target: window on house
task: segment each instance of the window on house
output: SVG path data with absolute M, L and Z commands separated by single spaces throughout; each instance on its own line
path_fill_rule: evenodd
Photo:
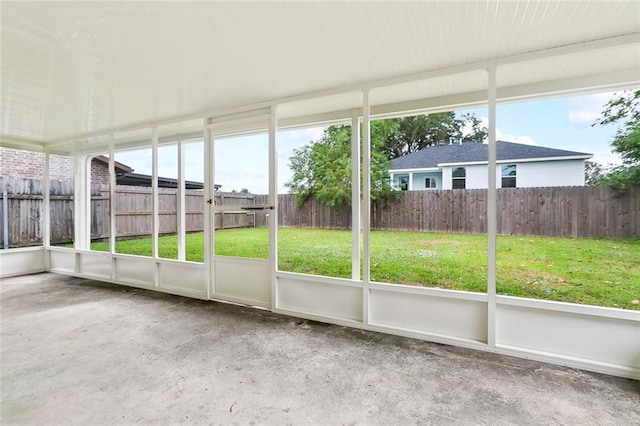
M 515 163 L 510 165 L 506 165 L 502 166 L 502 177 L 501 188 L 516 188 L 516 167 Z
M 426 178 L 425 179 L 425 188 L 436 188 L 436 180 L 437 179 L 428 177 Z
M 452 176 L 452 189 L 465 189 L 466 185 L 465 186 L 466 178 L 466 169 L 463 167 L 460 167 L 453 169 Z

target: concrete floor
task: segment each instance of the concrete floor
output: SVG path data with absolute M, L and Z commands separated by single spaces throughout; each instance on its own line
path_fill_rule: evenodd
M 381 334 L 305 321 L 248 308 L 220 303 L 201 301 L 48 273 L 1 280 L 0 286 L 1 306 L 2 424 L 119 424 L 144 423 L 169 424 L 323 424 L 332 425 L 373 424 L 393 425 L 404 424 L 640 424 L 640 382 L 513 358 Z

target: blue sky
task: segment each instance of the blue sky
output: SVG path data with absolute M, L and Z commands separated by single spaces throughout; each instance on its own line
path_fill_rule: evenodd
M 556 98 L 536 101 L 506 104 L 497 106 L 497 139 L 594 154 L 593 160 L 602 164 L 619 163 L 619 157 L 611 152 L 609 144 L 616 131 L 617 126 L 590 126 L 599 116 L 604 104 L 612 97 L 613 92 L 588 95 Z M 216 145 L 216 183 L 222 185 L 222 191 L 240 190 L 245 188 L 254 193 L 267 193 L 268 184 L 267 165 L 267 134 L 217 140 Z M 290 179 L 289 161 L 294 149 L 319 138 L 323 129 L 318 127 L 300 130 L 278 132 L 278 193 L 287 192 L 284 183 Z M 186 176 L 187 180 L 202 181 L 204 177 L 202 143 L 187 144 L 186 153 Z M 151 174 L 151 154 L 150 149 L 116 153 L 116 160 L 133 167 L 137 173 Z M 177 152 L 175 146 L 159 148 L 159 175 L 177 178 Z M 486 123 L 487 108 L 458 111 L 472 112 Z

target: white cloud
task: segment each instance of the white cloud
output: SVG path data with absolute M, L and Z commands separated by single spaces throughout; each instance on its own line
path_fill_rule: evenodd
M 585 124 L 591 125 L 590 124 L 594 123 L 596 119 L 600 116 L 599 112 L 583 110 L 569 110 L 569 124 L 578 124 L 580 125 Z
M 589 160 L 598 163 L 604 166 L 618 165 L 622 164 L 622 160 L 619 154 L 613 153 L 609 151 L 599 151 L 593 153 L 593 157 Z
M 600 116 L 604 106 L 611 99 L 615 93 L 613 92 L 607 92 L 605 93 L 599 93 L 590 95 L 578 96 L 571 99 L 570 108 L 568 112 L 568 123 L 576 125 L 592 125 Z
M 515 135 L 504 133 L 498 128 L 496 128 L 496 140 L 519 143 L 529 145 L 537 145 L 536 141 L 532 137 L 525 135 Z M 488 117 L 479 117 L 482 127 L 488 128 Z M 467 134 L 471 133 L 471 128 L 466 124 L 462 129 L 463 134 Z
M 496 129 L 496 139 L 502 141 L 518 143 L 528 145 L 537 145 L 536 141 L 532 137 L 525 135 L 517 135 L 507 134 L 503 133 L 500 129 Z

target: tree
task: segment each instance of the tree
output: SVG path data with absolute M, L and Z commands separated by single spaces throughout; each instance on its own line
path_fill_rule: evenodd
M 383 199 L 389 194 L 395 192 L 391 185 L 388 172 L 392 159 L 414 152 L 441 141 L 457 140 L 482 142 L 487 133 L 485 128 L 480 128 L 480 121 L 472 115 L 464 115 L 459 118 L 452 112 L 375 121 L 371 122 L 371 198 L 373 202 Z M 339 207 L 351 203 L 351 127 L 347 125 L 327 127 L 319 140 L 294 150 L 294 154 L 290 159 L 290 167 L 293 173 L 292 178 L 286 185 L 292 193 L 296 195 L 299 206 L 312 196 L 322 203 L 331 207 Z
M 453 111 L 433 114 L 404 117 L 385 121 L 395 122 L 398 130 L 390 134 L 381 151 L 391 159 L 397 158 L 420 150 L 428 146 L 436 144 L 441 141 L 448 142 L 452 140 L 467 142 L 482 142 L 487 136 L 487 129 L 481 126 L 481 121 L 472 114 L 465 114 L 457 117 Z
M 596 162 L 592 161 L 585 161 L 585 185 L 590 186 L 594 186 L 599 184 L 601 180 L 605 175 L 606 171 L 603 166 Z
M 620 166 L 615 167 L 599 180 L 599 182 L 610 186 L 618 192 L 623 192 L 631 186 L 640 186 L 640 90 L 626 91 L 608 102 L 605 106 L 600 118 L 593 125 L 622 124 L 611 142 L 612 150 L 621 155 L 622 162 Z
M 291 180 L 284 185 L 290 188 L 291 193 L 297 194 L 297 205 L 302 205 L 309 197 L 314 196 L 322 203 L 334 208 L 350 204 L 351 200 L 351 127 L 344 125 L 339 126 L 331 126 L 324 131 L 319 141 L 310 143 L 294 150 L 294 154 L 290 159 L 290 167 L 293 172 Z M 372 125 L 371 185 L 371 197 L 374 202 L 392 192 L 388 172 L 390 161 L 378 148 L 384 142 L 384 138 L 395 126 L 380 122 Z

